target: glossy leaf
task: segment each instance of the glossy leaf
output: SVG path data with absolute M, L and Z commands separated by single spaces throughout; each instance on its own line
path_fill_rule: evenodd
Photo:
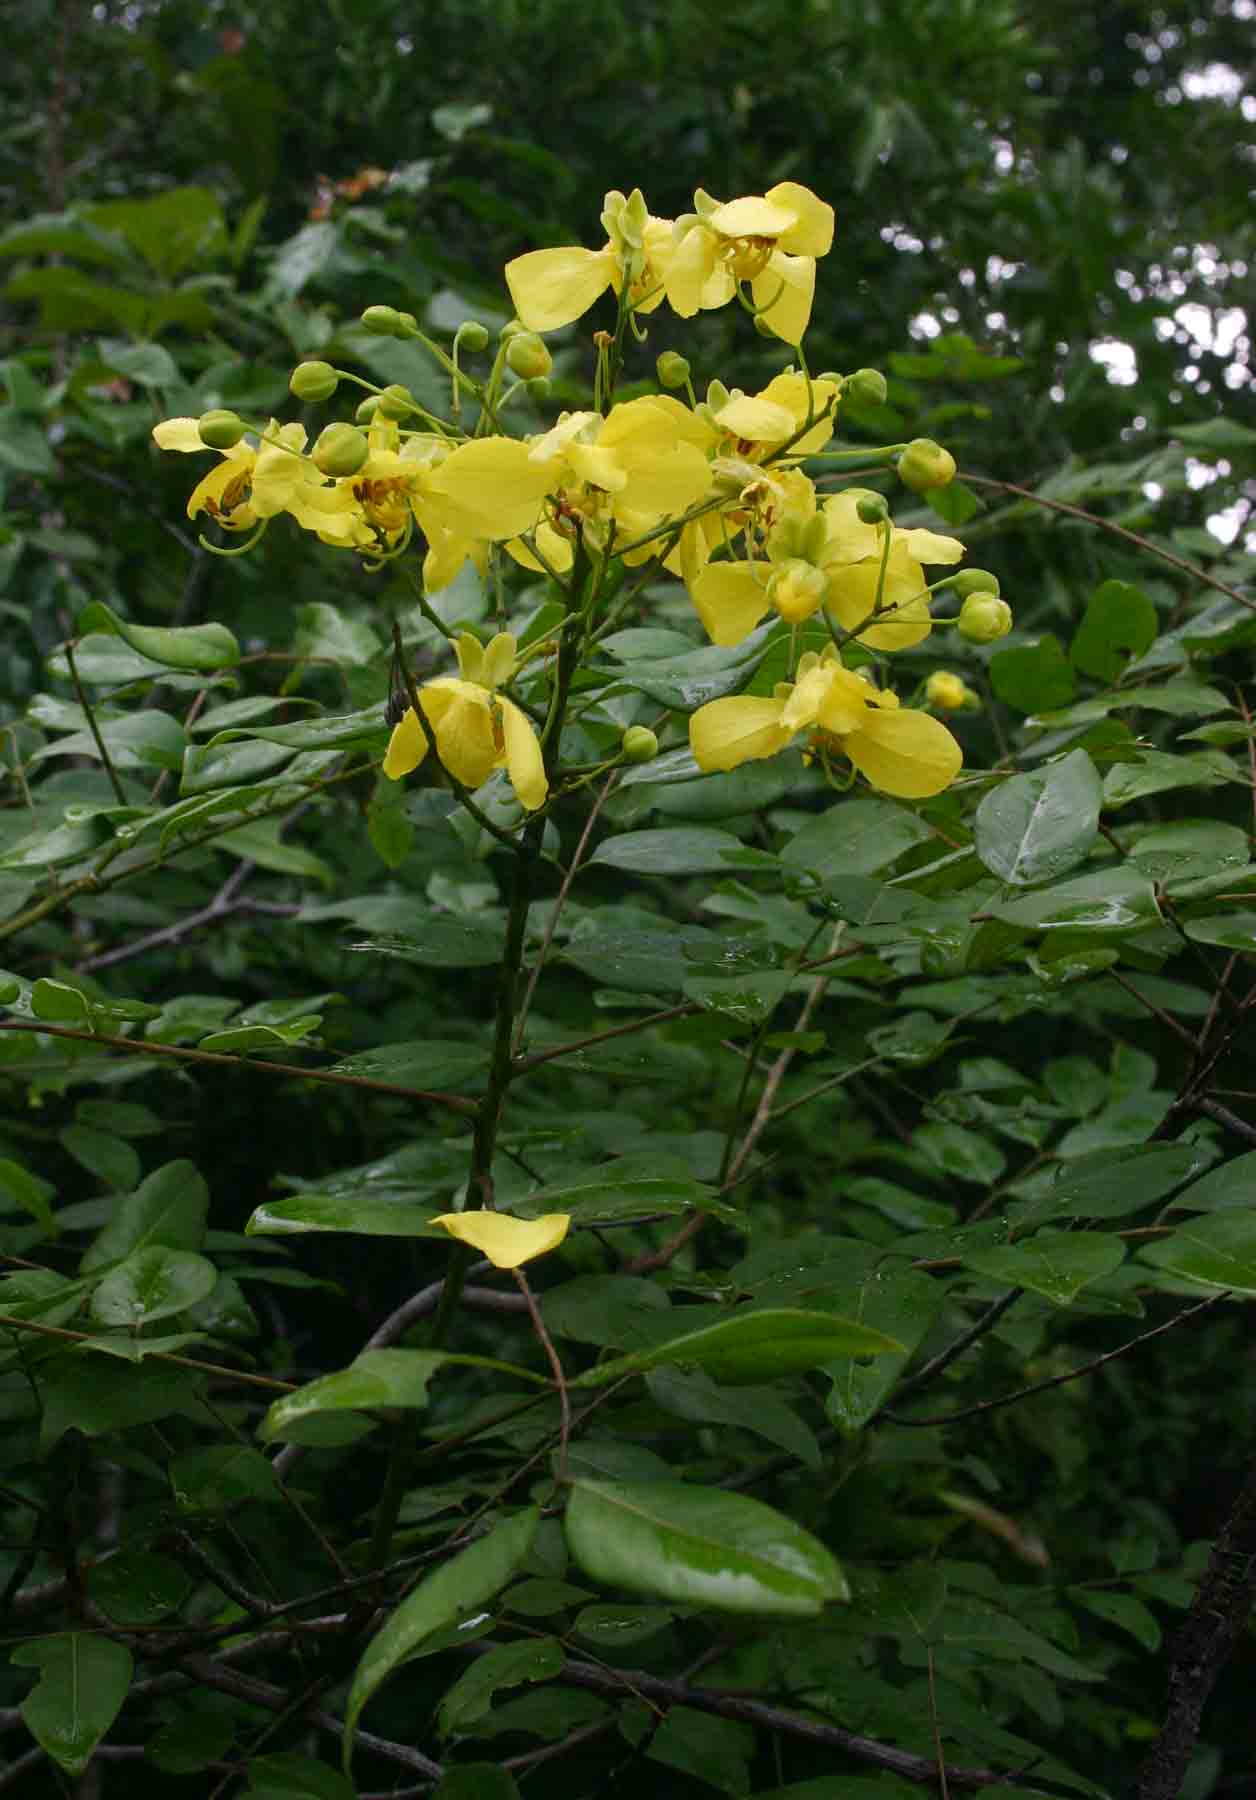
M 733 1385 L 758 1382 L 816 1367 L 842 1355 L 879 1355 L 903 1350 L 901 1343 L 875 1329 L 826 1313 L 781 1308 L 773 1309 L 743 1309 L 737 1315 L 638 1352 L 598 1365 L 568 1383 L 571 1388 L 593 1387 L 668 1363 L 702 1369 L 715 1379 Z
M 1083 1231 L 1069 1232 L 1046 1228 L 1036 1233 L 1029 1241 L 968 1251 L 961 1254 L 965 1266 L 1000 1283 L 1024 1288 L 1040 1294 L 1057 1305 L 1068 1306 L 1085 1286 L 1115 1271 L 1125 1259 L 1125 1244 L 1116 1236 Z
M 229 629 L 215 622 L 186 627 L 157 627 L 137 625 L 123 619 L 102 602 L 93 602 L 80 613 L 77 623 L 80 633 L 102 632 L 114 634 L 141 655 L 166 668 L 197 671 L 232 667 L 240 660 L 239 646 Z
M 1128 661 L 1146 651 L 1155 639 L 1159 628 L 1155 606 L 1140 590 L 1125 582 L 1110 580 L 1102 584 L 1092 597 L 1070 647 L 1070 658 L 1078 669 L 1104 682 L 1114 681 L 1122 673 Z
M 1017 775 L 993 788 L 978 806 L 974 821 L 975 845 L 979 858 L 994 875 L 1016 887 L 1056 880 L 1085 859 L 1097 838 L 1103 787 L 1093 763 L 1084 750 L 1077 750 L 1042 769 Z
M 100 1325 L 136 1329 L 187 1309 L 211 1293 L 219 1277 L 215 1264 L 198 1254 L 161 1245 L 152 1245 L 133 1251 L 121 1265 L 104 1276 L 92 1295 L 91 1315 Z
M 848 1599 L 849 1591 L 839 1564 L 822 1543 L 781 1513 L 745 1496 L 676 1482 L 597 1482 L 579 1476 L 574 1482 L 563 1526 L 572 1556 L 590 1578 L 613 1587 L 730 1612 L 800 1617 L 817 1615 L 826 1603 Z
M 503 1589 L 530 1551 L 540 1520 L 539 1509 L 529 1508 L 500 1523 L 425 1578 L 390 1616 L 366 1647 L 354 1675 L 345 1710 L 343 1760 L 347 1771 L 360 1714 L 370 1697 L 398 1666 L 421 1651 L 424 1641 L 477 1613 Z
M 20 1705 L 21 1716 L 38 1744 L 58 1766 L 74 1777 L 84 1772 L 95 1748 L 116 1719 L 128 1692 L 133 1664 L 130 1652 L 122 1645 L 96 1633 L 70 1632 L 38 1638 L 18 1645 L 10 1659 L 16 1666 L 40 1670 L 38 1684 Z
M 428 1403 L 428 1382 L 443 1367 L 455 1365 L 482 1367 L 527 1383 L 543 1384 L 543 1378 L 528 1370 L 488 1358 L 470 1357 L 446 1352 L 403 1349 L 364 1350 L 346 1369 L 323 1376 L 274 1402 L 257 1428 L 262 1440 L 284 1439 L 301 1442 L 301 1426 L 310 1416 L 329 1412 L 370 1410 L 378 1408 L 425 1409 Z
M 1217 1288 L 1227 1288 L 1243 1294 L 1256 1294 L 1256 1214 L 1246 1208 L 1226 1210 L 1200 1217 L 1178 1226 L 1169 1237 L 1140 1246 L 1139 1258 L 1168 1274 Z

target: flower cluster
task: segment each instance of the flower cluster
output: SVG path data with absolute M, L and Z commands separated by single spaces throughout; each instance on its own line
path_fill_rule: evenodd
M 958 539 L 921 527 L 896 527 L 881 493 L 857 486 L 822 492 L 818 468 L 844 460 L 830 445 L 844 400 L 876 408 L 887 389 L 876 371 L 811 375 L 800 347 L 811 313 L 817 263 L 834 241 L 833 209 L 799 183 L 783 181 L 761 194 L 721 202 L 698 189 L 691 212 L 672 220 L 652 214 L 640 189 L 605 195 L 602 246 L 533 249 L 504 270 L 517 318 L 503 331 L 488 379 L 474 380 L 459 361 L 489 348 L 488 332 L 470 320 L 456 334 L 452 356 L 426 339 L 413 316 L 379 305 L 362 316 L 371 331 L 422 341 L 452 377 L 452 418 L 438 418 L 401 385 L 380 388 L 320 361 L 300 364 L 291 381 L 299 398 L 320 403 L 349 381 L 369 390 L 353 421 L 332 422 L 310 446 L 300 425 L 245 421 L 228 412 L 165 421 L 153 434 L 162 449 L 217 451 L 220 461 L 196 486 L 187 507 L 229 534 L 260 534 L 278 514 L 377 567 L 421 543 L 424 594 L 440 592 L 470 560 L 483 572 L 501 554 L 551 580 L 567 612 L 567 678 L 594 645 L 626 569 L 678 577 L 711 643 L 734 647 L 769 617 L 828 632 L 822 655 L 792 639 L 791 677 L 771 694 L 730 696 L 697 708 L 689 737 L 699 767 L 711 772 L 775 754 L 796 739 L 827 768 L 841 756 L 876 789 L 913 800 L 941 792 L 961 769 L 960 745 L 936 716 L 978 704 L 957 675 L 934 675 L 924 697 L 931 712 L 908 707 L 864 666 L 917 645 L 934 629 L 933 595 L 949 589 L 964 605 L 956 624 L 970 642 L 990 643 L 1012 625 L 994 576 L 952 571 L 965 554 Z M 532 647 L 550 720 L 544 755 L 527 705 L 508 693 L 522 666 L 514 637 L 502 630 L 486 644 L 465 631 L 454 644 L 459 669 L 410 688 L 382 767 L 395 780 L 415 769 L 432 746 L 443 767 L 467 791 L 503 769 L 524 809 L 537 813 L 564 789 L 557 639 Z M 614 398 L 625 351 L 660 306 L 684 318 L 738 301 L 763 334 L 793 348 L 790 363 L 754 393 L 711 379 L 700 398 L 684 358 L 669 350 L 658 361 L 664 391 Z M 615 331 L 598 333 L 593 405 L 561 413 L 549 428 L 512 436 L 502 414 L 515 393 L 546 388 L 551 355 L 538 334 L 570 326 L 609 293 L 616 303 Z M 921 440 L 884 448 L 908 488 L 921 494 L 952 479 L 956 465 L 941 446 Z M 461 427 L 459 408 L 469 395 L 478 408 L 470 429 Z

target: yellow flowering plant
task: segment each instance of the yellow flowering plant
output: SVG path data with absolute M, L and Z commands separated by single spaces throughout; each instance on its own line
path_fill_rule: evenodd
M 680 1209 L 688 1218 L 658 1252 L 666 1263 L 738 1181 L 767 1115 L 730 1140 L 715 1191 L 651 1157 L 636 1183 L 622 1167 L 546 1187 L 508 1127 L 522 1083 L 557 1054 L 532 1009 L 538 975 L 568 936 L 572 886 L 593 863 L 648 874 L 656 837 L 667 869 L 710 871 L 687 834 L 629 830 L 640 798 L 697 796 L 697 817 L 755 764 L 772 762 L 817 822 L 842 819 L 847 788 L 870 788 L 879 819 L 942 800 L 964 765 L 960 741 L 942 720 L 969 705 L 960 675 L 910 675 L 922 704 L 900 703 L 894 659 L 919 651 L 936 627 L 935 602 L 958 603 L 963 543 L 916 520 L 897 525 L 879 485 L 907 451 L 912 484 L 936 484 L 950 461 L 937 446 L 836 444 L 846 405 L 862 418 L 886 397 L 875 371 L 812 371 L 803 346 L 820 262 L 834 242 L 833 208 L 800 184 L 783 180 L 760 194 L 720 201 L 698 189 L 692 211 L 674 220 L 652 214 L 640 189 L 606 194 L 601 245 L 528 249 L 504 271 L 515 314 L 480 374 L 489 334 L 470 320 L 445 348 L 410 314 L 379 304 L 361 316 L 366 331 L 425 349 L 449 384 L 449 406 L 319 360 L 293 371 L 292 393 L 311 406 L 354 395 L 353 414 L 328 419 L 312 444 L 302 426 L 217 412 L 156 427 L 159 448 L 219 456 L 188 501 L 209 550 L 250 548 L 283 513 L 375 582 L 393 645 L 371 672 L 388 697 L 341 721 L 328 743 L 368 750 L 380 761 L 372 821 L 423 811 L 409 778 L 452 789 L 449 817 L 475 856 L 507 856 L 510 875 L 487 1060 L 476 1093 L 427 1095 L 471 1123 L 466 1182 L 423 1208 L 411 1231 L 451 1247 L 432 1343 L 454 1331 L 465 1277 L 477 1256 L 515 1277 L 558 1395 L 559 1475 L 572 1428 L 567 1374 L 521 1266 L 538 1259 L 582 1267 L 587 1224 L 627 1222 L 640 1233 Z M 670 348 L 657 361 L 657 387 L 637 367 L 656 319 L 689 320 L 735 303 L 745 314 L 756 374 L 740 385 L 726 369 L 695 385 L 689 361 Z M 814 921 L 752 976 L 681 977 L 696 1006 L 747 1008 L 761 1036 L 833 912 L 818 877 L 802 902 Z M 991 641 L 1005 626 L 994 576 L 984 574 L 965 615 L 966 642 Z M 838 1596 L 829 1554 L 807 1540 L 802 1610 Z M 543 337 L 576 329 L 592 353 L 587 391 L 577 386 L 568 349 Z M 272 742 L 322 748 L 318 728 L 279 726 Z M 891 1343 L 850 1321 L 840 1331 L 872 1352 Z M 717 831 L 730 876 L 744 847 Z M 390 1498 L 375 1532 L 386 1543 L 397 1517 Z M 552 408 L 551 377 L 578 403 Z M 605 949 L 607 978 L 614 983 L 619 953 Z M 606 328 L 585 324 L 593 308 L 606 308 Z M 777 1604 L 757 1585 L 755 1605 Z

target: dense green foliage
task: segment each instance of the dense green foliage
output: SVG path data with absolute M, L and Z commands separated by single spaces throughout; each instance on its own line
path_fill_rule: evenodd
M 1252 9 L 902 4 L 532 4 L 227 8 L 19 3 L 0 91 L 0 563 L 5 791 L 0 823 L 0 1590 L 11 1663 L 0 1676 L 1 1791 L 311 1797 L 779 1794 L 801 1800 L 897 1800 L 911 1792 L 1234 1795 L 1251 1786 L 1249 1583 L 1248 1303 L 1256 1294 L 1256 1073 L 1246 1035 L 1256 941 L 1252 550 L 1256 415 L 1241 300 L 1255 255 L 1239 91 Z M 551 588 L 511 564 L 420 601 L 402 563 L 374 570 L 279 521 L 247 556 L 211 555 L 185 514 L 191 462 L 153 448 L 155 422 L 224 407 L 321 426 L 340 412 L 289 396 L 292 366 L 316 356 L 448 411 L 449 381 L 420 350 L 364 331 L 365 305 L 408 308 L 444 347 L 464 317 L 506 323 L 501 263 L 538 245 L 597 243 L 602 191 L 641 183 L 660 215 L 787 180 L 808 183 L 839 212 L 806 346 L 812 370 L 884 369 L 886 403 L 842 406 L 844 447 L 936 436 L 963 471 L 927 508 L 872 453 L 859 473 L 906 523 L 954 533 L 1001 580 L 1017 629 L 986 648 L 938 632 L 895 660 L 900 689 L 955 668 L 983 702 L 955 720 L 967 774 L 923 804 L 831 789 L 797 754 L 700 776 L 685 745 L 696 706 L 784 676 L 786 627 L 713 651 L 678 585 L 653 578 L 586 671 L 563 756 L 608 770 L 524 830 L 499 777 L 470 815 L 431 759 L 407 786 L 381 778 L 395 621 L 418 679 L 449 668 L 448 629 L 540 642 L 561 618 Z M 789 359 L 731 307 L 685 326 L 660 311 L 626 376 L 644 383 L 667 347 L 754 392 Z M 573 1231 L 517 1285 L 433 1228 L 480 1184 L 518 1216 L 570 1212 Z M 518 397 L 514 431 L 591 404 L 590 320 L 554 334 L 550 393 Z M 1186 1618 L 1191 1666 L 1222 1671 L 1176 1770 L 1171 1644 Z M 621 730 L 642 723 L 663 740 L 658 762 L 616 763 Z

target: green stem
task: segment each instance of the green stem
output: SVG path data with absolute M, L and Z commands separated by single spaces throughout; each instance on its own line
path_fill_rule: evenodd
M 94 712 L 88 700 L 77 670 L 72 641 L 67 640 L 64 648 L 70 676 L 81 708 L 84 713 L 118 805 L 127 805 L 127 799 L 103 738 Z

